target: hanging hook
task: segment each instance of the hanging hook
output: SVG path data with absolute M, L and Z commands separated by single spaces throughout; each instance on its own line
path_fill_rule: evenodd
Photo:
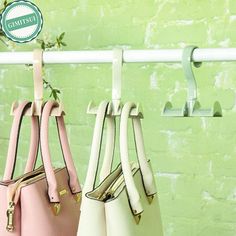
M 30 116 L 40 116 L 43 103 L 43 89 L 44 91 L 43 84 L 43 50 L 39 49 L 35 49 L 33 52 L 33 71 L 34 91 L 34 102 L 33 102 L 31 107 L 25 111 L 25 115 Z M 52 111 L 50 115 L 53 116 L 60 116 L 65 114 L 63 106 L 63 105 L 60 101 L 59 106 L 60 107 L 55 107 Z M 18 106 L 18 102 L 16 101 L 12 103 L 11 114 L 14 115 L 15 110 Z
M 220 105 L 217 101 L 213 104 L 212 108 L 205 109 L 201 109 L 201 105 L 197 99 L 197 85 L 195 77 L 193 72 L 192 65 L 192 59 L 193 53 L 196 48 L 199 48 L 196 46 L 188 46 L 184 48 L 182 58 L 182 64 L 186 80 L 187 80 L 188 88 L 188 93 L 186 105 L 187 105 L 187 116 L 199 116 L 218 117 L 222 116 L 222 110 Z M 193 64 L 196 68 L 200 67 L 202 63 L 200 62 L 193 62 Z
M 112 72 L 112 102 L 109 103 L 108 112 L 107 110 L 107 115 L 114 116 L 120 116 L 122 107 L 121 98 L 121 91 L 122 75 L 123 55 L 123 50 L 121 49 L 116 49 L 113 49 Z M 137 104 L 136 108 L 132 110 L 130 116 L 134 117 L 138 116 L 143 119 L 143 113 L 142 108 L 140 104 Z M 96 105 L 92 100 L 88 105 L 87 109 L 87 113 L 90 114 L 97 114 L 97 109 L 98 109 Z
M 123 50 L 121 49 L 117 49 L 117 48 L 113 50 L 112 72 L 112 99 L 113 111 L 114 115 L 118 114 L 120 111 L 121 93 L 122 74 L 123 56 Z
M 121 92 L 122 74 L 123 54 L 123 50 L 121 49 L 115 48 L 117 49 L 113 49 L 112 69 L 112 102 L 109 103 L 108 111 L 108 115 L 116 116 L 120 115 L 121 111 L 122 104 L 121 103 Z M 88 106 L 87 111 L 87 113 L 92 114 L 96 114 L 97 112 L 97 106 L 93 103 L 95 102 L 91 101 Z
M 171 102 L 167 102 L 164 108 L 163 113 L 164 116 L 177 116 L 181 117 L 186 116 L 197 116 L 218 117 L 222 116 L 222 110 L 220 105 L 217 101 L 213 104 L 212 108 L 206 109 L 202 109 L 200 104 L 198 100 L 197 99 L 197 83 L 193 72 L 192 65 L 192 58 L 194 50 L 199 47 L 193 46 L 188 46 L 183 49 L 182 60 L 182 64 L 184 72 L 185 78 L 187 81 L 188 90 L 187 93 L 187 100 L 183 107 L 179 109 L 173 109 L 172 106 Z M 193 62 L 193 63 L 196 68 L 200 67 L 202 63 L 200 62 Z
M 34 102 L 33 102 L 31 107 L 25 111 L 25 115 L 30 116 L 40 116 L 41 114 L 41 109 L 43 101 L 43 55 L 43 51 L 40 49 L 35 49 L 33 52 L 33 71 L 34 91 Z M 15 111 L 18 106 L 18 102 L 16 101 L 14 102 L 13 103 L 11 109 L 11 116 L 12 114 L 13 116 Z
M 188 89 L 187 94 L 187 104 L 188 110 L 193 110 L 194 105 L 197 100 L 197 85 L 196 81 L 192 68 L 191 64 L 192 62 L 192 56 L 195 49 L 199 47 L 193 46 L 188 46 L 184 48 L 182 56 L 182 64 L 186 80 L 187 80 Z M 200 67 L 202 63 L 201 62 L 197 63 L 195 62 L 193 63 L 195 67 Z
M 39 49 L 35 49 L 33 53 L 33 71 L 34 89 L 34 98 L 35 106 L 34 115 L 38 116 L 41 115 L 41 109 L 43 101 L 43 50 Z

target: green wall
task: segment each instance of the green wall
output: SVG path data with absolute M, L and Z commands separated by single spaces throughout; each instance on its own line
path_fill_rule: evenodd
M 122 98 L 124 102 L 129 100 L 141 102 L 145 115 L 143 123 L 147 153 L 151 160 L 157 181 L 162 215 L 164 226 L 165 236 L 236 236 L 236 121 L 236 99 L 235 95 L 236 81 L 235 63 L 204 63 L 200 69 L 194 69 L 199 87 L 199 99 L 204 107 L 211 107 L 215 100 L 219 100 L 222 105 L 224 114 L 224 118 L 167 118 L 161 117 L 161 111 L 166 101 L 170 99 L 176 107 L 184 105 L 186 93 L 186 86 L 180 64 L 125 64 L 123 68 L 123 79 Z M 42 11 L 45 22 L 40 38 L 54 38 L 62 32 L 66 32 L 65 41 L 68 45 L 64 50 L 103 49 L 111 49 L 115 47 L 121 47 L 126 49 L 179 48 L 189 44 L 194 44 L 200 47 L 234 47 L 236 32 L 236 4 L 235 0 L 99 0 L 79 0 L 59 1 L 54 0 L 40 1 L 35 2 Z M 46 65 L 46 78 L 56 87 L 62 91 L 62 97 L 67 115 L 66 120 L 72 150 L 81 182 L 83 182 L 88 161 L 93 127 L 94 123 L 94 117 L 86 114 L 86 107 L 91 99 L 98 103 L 103 99 L 111 99 L 111 65 L 93 65 Z M 6 155 L 10 127 L 12 119 L 9 115 L 12 100 L 32 99 L 33 95 L 32 70 L 25 66 L 0 66 L 0 160 L 2 173 Z M 24 126 L 19 153 L 19 160 L 25 160 L 28 150 L 28 123 Z M 39 47 L 35 42 L 25 45 L 12 45 L 13 49 L 21 51 Z M 56 137 L 52 135 L 52 152 L 54 157 L 60 156 Z M 22 171 L 24 162 L 20 161 L 17 166 L 18 174 Z M 60 164 L 61 159 L 55 157 L 55 165 Z M 10 50 L 1 45 L 1 50 L 5 51 Z M 47 92 L 45 98 L 49 97 Z

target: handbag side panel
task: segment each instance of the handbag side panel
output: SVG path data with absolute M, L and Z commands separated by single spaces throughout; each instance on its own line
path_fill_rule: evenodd
M 106 231 L 105 211 L 103 202 L 88 198 L 84 197 L 82 201 L 81 213 L 81 217 L 80 219 L 78 232 L 77 236 L 107 236 Z
M 142 236 L 163 236 L 162 224 L 160 211 L 158 198 L 157 194 L 154 198 L 151 204 L 149 203 L 144 189 L 141 174 L 139 169 L 134 175 L 134 181 L 141 198 L 141 202 L 144 210 L 141 216 L 140 222 L 136 223 L 135 219 L 130 207 L 127 192 L 124 185 L 122 192 L 113 200 L 105 204 L 106 219 L 107 231 L 107 236 Z
M 68 174 L 66 168 L 65 168 L 55 173 L 58 185 L 58 189 L 60 196 L 61 209 L 59 214 L 55 215 L 52 210 L 50 205 L 48 196 L 47 183 L 45 178 L 25 187 L 22 189 L 20 203 L 21 201 L 21 232 L 23 236 L 66 236 L 71 236 L 76 235 L 79 220 L 80 210 L 80 203 L 77 202 L 72 194 L 68 185 Z

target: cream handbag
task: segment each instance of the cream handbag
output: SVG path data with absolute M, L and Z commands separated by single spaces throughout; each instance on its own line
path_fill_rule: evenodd
M 163 236 L 158 198 L 156 195 L 156 190 L 154 178 L 149 161 L 147 161 L 145 154 L 140 118 L 136 117 L 132 118 L 135 143 L 138 163 L 130 163 L 128 153 L 128 119 L 133 108 L 135 108 L 135 104 L 131 103 L 126 103 L 122 110 L 120 125 L 120 149 L 121 163 L 113 172 L 109 173 L 107 168 L 107 175 L 97 188 L 95 186 L 97 171 L 100 159 L 100 153 L 103 128 L 106 115 L 109 104 L 103 101 L 99 106 L 96 120 L 89 166 L 84 188 L 84 192 L 82 201 L 81 214 L 78 233 L 78 236 Z

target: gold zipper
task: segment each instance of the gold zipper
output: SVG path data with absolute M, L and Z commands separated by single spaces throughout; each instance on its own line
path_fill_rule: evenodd
M 31 177 L 28 179 L 24 181 L 21 182 L 24 183 L 26 185 L 30 184 L 40 179 L 45 176 L 45 172 L 44 171 L 42 172 L 42 171 L 36 174 L 35 173 L 31 175 L 33 175 L 33 177 Z M 55 172 L 57 172 L 62 169 L 60 168 L 58 168 L 53 171 Z M 24 177 L 23 179 L 25 179 Z
M 124 176 L 122 172 L 117 178 L 109 187 L 104 193 L 101 197 L 100 200 L 105 201 L 114 197 L 114 194 L 116 191 L 121 185 L 124 181 Z M 137 169 L 138 168 L 133 168 L 132 171 L 132 173 L 135 173 Z
M 33 175 L 35 175 L 39 173 L 44 173 L 44 169 L 42 165 L 41 167 L 40 167 L 37 169 L 33 171 L 22 175 L 13 180 L 1 181 L 0 180 L 0 184 L 1 184 L 5 186 L 9 186 L 7 185 L 13 184 L 20 180 L 24 179 Z
M 34 182 L 40 179 L 44 176 L 45 176 L 45 172 L 41 168 L 31 173 L 26 173 L 28 174 L 23 175 L 23 177 L 18 179 L 15 183 L 11 183 L 14 184 L 18 184 L 18 185 L 15 190 L 12 194 L 12 198 L 9 204 L 7 211 L 7 224 L 6 228 L 8 232 L 13 232 L 14 230 L 14 221 L 15 207 L 16 203 L 14 201 L 14 197 L 17 191 L 19 191 L 22 187 Z M 56 172 L 60 170 L 60 168 L 59 168 L 54 171 Z M 32 176 L 34 177 L 29 177 Z M 29 179 L 26 179 L 27 178 Z
M 9 232 L 13 232 L 14 228 L 14 218 L 15 204 L 12 200 L 9 204 L 9 206 L 7 212 L 7 225 L 6 230 Z

